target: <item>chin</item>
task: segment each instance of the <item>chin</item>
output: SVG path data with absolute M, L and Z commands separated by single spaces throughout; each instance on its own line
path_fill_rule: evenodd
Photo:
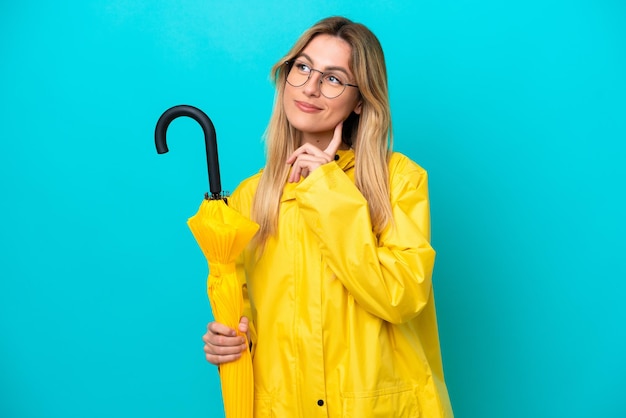
M 296 123 L 291 125 L 297 130 L 303 133 L 308 134 L 319 134 L 328 133 L 332 136 L 334 129 L 329 129 L 325 127 L 321 127 L 317 124 L 298 124 Z
M 330 128 L 326 126 L 320 124 L 315 118 L 307 117 L 291 117 L 287 114 L 287 118 L 292 127 L 299 131 L 304 132 L 302 133 L 316 134 L 334 130 L 334 127 Z

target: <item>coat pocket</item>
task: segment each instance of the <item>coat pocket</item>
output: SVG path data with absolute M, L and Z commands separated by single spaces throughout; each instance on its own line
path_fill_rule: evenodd
M 411 386 L 403 386 L 399 387 L 388 388 L 367 392 L 348 392 L 342 394 L 342 403 L 343 417 L 366 418 L 364 417 L 379 418 L 387 418 L 391 417 L 406 418 L 420 418 L 420 408 L 416 388 Z

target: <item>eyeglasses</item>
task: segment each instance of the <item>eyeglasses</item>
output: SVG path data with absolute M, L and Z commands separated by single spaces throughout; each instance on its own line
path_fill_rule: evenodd
M 294 87 L 300 87 L 307 83 L 311 76 L 312 72 L 317 72 L 321 74 L 320 83 L 320 91 L 323 96 L 329 99 L 335 98 L 341 95 L 347 86 L 358 88 L 358 86 L 344 82 L 345 75 L 329 72 L 324 72 L 314 69 L 307 64 L 301 61 L 285 61 L 285 64 L 288 68 L 287 82 Z

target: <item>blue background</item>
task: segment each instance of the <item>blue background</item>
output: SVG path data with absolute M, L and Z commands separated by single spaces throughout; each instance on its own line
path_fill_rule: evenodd
M 326 15 L 342 14 L 368 25 L 380 38 L 387 57 L 397 150 L 407 154 L 430 172 L 433 243 L 438 252 L 435 284 L 444 366 L 457 418 L 626 417 L 626 331 L 623 200 L 626 156 L 626 7 L 622 0 L 434 1 L 327 1 L 299 2 L 72 0 L 63 2 L 3 1 L 0 9 L 0 197 L 2 204 L 0 250 L 0 417 L 201 417 L 222 415 L 217 371 L 205 362 L 200 339 L 211 316 L 205 290 L 206 262 L 186 225 L 208 187 L 200 126 L 185 118 L 173 122 L 168 133 L 170 153 L 158 157 L 152 140 L 155 123 L 165 108 L 184 103 L 201 107 L 214 121 L 217 131 L 224 189 L 230 190 L 263 165 L 262 137 L 274 98 L 268 70 L 306 28 Z

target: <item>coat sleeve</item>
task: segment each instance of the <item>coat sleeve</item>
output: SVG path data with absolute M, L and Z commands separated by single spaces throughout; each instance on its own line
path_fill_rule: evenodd
M 373 233 L 367 202 L 348 175 L 332 162 L 317 169 L 296 188 L 296 199 L 306 224 L 318 238 L 323 257 L 330 268 L 359 305 L 372 314 L 392 323 L 406 322 L 417 315 L 428 302 L 432 287 L 432 275 L 435 253 L 430 244 L 430 221 L 427 178 L 427 172 L 404 156 L 395 153 L 390 164 L 390 183 L 393 220 L 378 237 Z

